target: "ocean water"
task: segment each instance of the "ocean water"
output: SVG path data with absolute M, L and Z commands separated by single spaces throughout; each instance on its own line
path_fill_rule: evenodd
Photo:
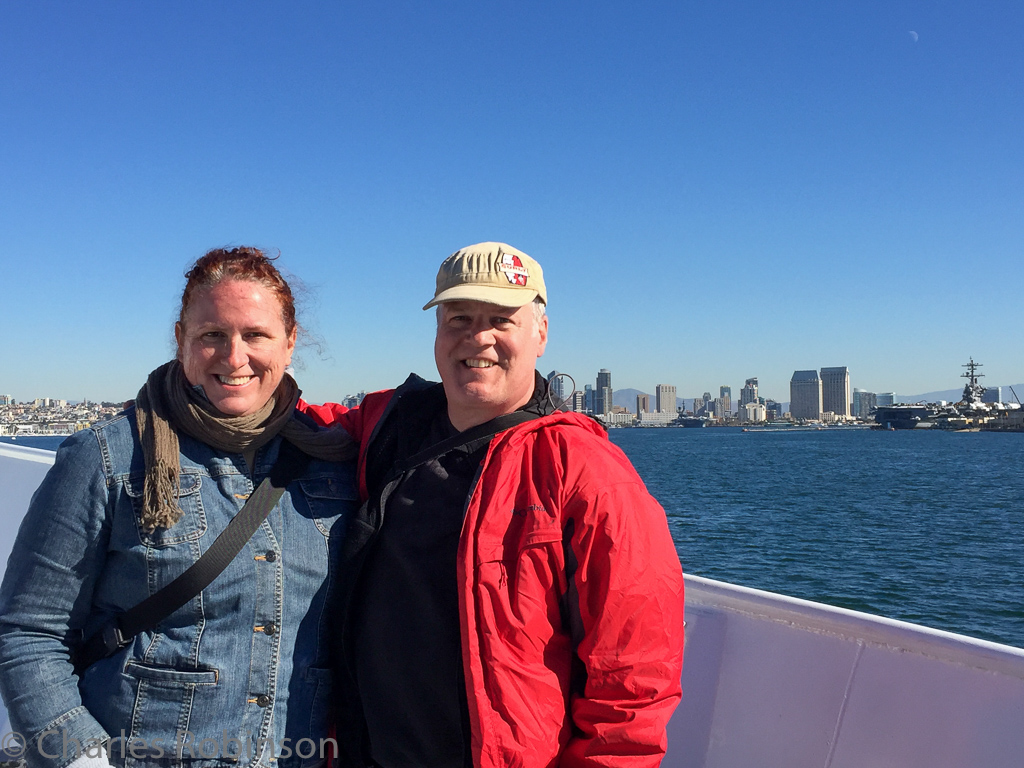
M 804 432 L 744 432 L 736 427 L 697 429 L 622 429 L 610 431 L 611 439 L 627 453 L 650 490 L 666 510 L 672 534 L 686 572 L 1024 647 L 1024 434 L 848 430 Z
M 843 430 L 808 432 L 745 432 L 731 428 L 698 429 L 616 429 L 610 438 L 627 453 L 652 493 L 664 506 L 685 572 L 1024 647 L 1024 434 Z M 16 444 L 55 450 L 64 437 L 17 438 Z

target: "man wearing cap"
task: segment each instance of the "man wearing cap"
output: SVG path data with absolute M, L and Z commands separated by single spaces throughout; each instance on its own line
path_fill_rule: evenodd
M 440 266 L 435 297 L 423 308 L 437 307 L 435 358 L 442 382 L 434 385 L 412 376 L 397 390 L 370 394 L 355 411 L 332 405 L 307 407 L 321 423 L 340 423 L 360 441 L 361 489 L 367 500 L 351 525 L 343 554 L 346 588 L 339 602 L 337 726 L 343 766 L 486 768 L 558 766 L 657 766 L 666 747 L 665 727 L 679 699 L 683 643 L 683 580 L 664 514 L 624 455 L 595 421 L 579 414 L 559 412 L 535 366 L 547 342 L 546 291 L 540 265 L 524 253 L 503 243 L 483 243 L 459 250 Z

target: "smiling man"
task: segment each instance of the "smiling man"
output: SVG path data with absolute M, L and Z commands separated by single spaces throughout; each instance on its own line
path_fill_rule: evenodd
M 360 441 L 362 489 L 368 500 L 349 530 L 344 557 L 348 588 L 340 604 L 338 730 L 343 766 L 482 768 L 569 766 L 658 766 L 666 746 L 665 727 L 679 699 L 683 643 L 683 579 L 663 510 L 649 494 L 625 455 L 608 441 L 604 428 L 586 416 L 556 411 L 544 379 L 534 369 L 548 342 L 547 294 L 540 265 L 524 253 L 502 243 L 483 243 L 456 251 L 439 269 L 435 296 L 424 308 L 438 307 L 435 358 L 442 384 L 431 384 L 413 376 L 397 390 L 372 394 L 353 412 L 332 405 L 309 408 L 324 423 L 339 421 Z

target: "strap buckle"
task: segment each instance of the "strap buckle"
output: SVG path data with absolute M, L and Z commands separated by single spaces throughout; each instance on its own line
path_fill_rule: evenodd
M 120 629 L 116 624 L 112 624 L 105 627 L 100 634 L 100 638 L 103 645 L 105 657 L 110 655 L 131 643 L 131 638 L 125 638 Z

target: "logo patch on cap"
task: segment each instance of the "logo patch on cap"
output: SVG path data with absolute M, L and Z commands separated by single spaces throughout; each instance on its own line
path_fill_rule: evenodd
M 502 254 L 501 264 L 499 268 L 505 275 L 510 283 L 519 286 L 526 286 L 529 275 L 528 270 L 523 266 L 519 257 L 513 254 Z

